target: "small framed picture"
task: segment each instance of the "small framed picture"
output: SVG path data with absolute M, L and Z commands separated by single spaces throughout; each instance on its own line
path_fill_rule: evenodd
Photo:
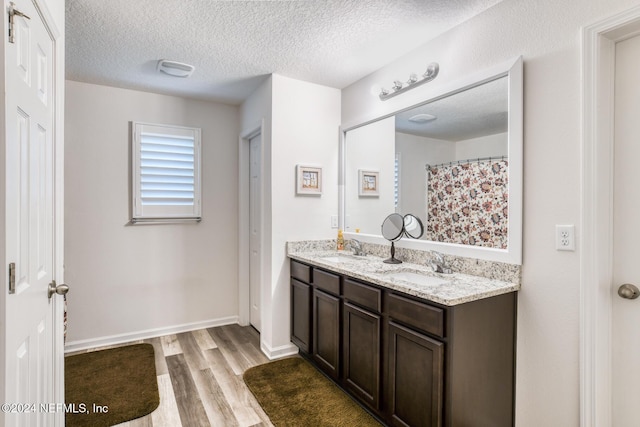
M 322 167 L 310 166 L 296 165 L 296 194 L 301 195 L 322 195 Z
M 357 172 L 359 172 L 359 190 L 358 195 L 361 197 L 379 197 L 379 171 L 362 170 L 362 169 Z

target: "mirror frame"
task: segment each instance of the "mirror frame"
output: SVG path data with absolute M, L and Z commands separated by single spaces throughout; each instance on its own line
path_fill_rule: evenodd
M 346 230 L 345 188 L 347 132 L 366 125 L 395 115 L 401 112 L 454 95 L 474 87 L 502 77 L 508 77 L 508 113 L 509 207 L 508 243 L 506 249 L 501 249 L 423 240 L 402 240 L 397 242 L 397 246 L 415 250 L 434 251 L 457 256 L 522 265 L 523 186 L 523 62 L 521 56 L 515 59 L 483 71 L 478 72 L 441 87 L 434 86 L 431 96 L 417 103 L 415 97 L 406 99 L 413 102 L 387 114 L 363 121 L 340 126 L 339 189 L 339 228 L 343 230 L 345 238 L 356 238 L 363 242 L 387 245 L 387 240 L 380 235 L 357 233 Z M 382 102 L 377 99 L 373 102 Z

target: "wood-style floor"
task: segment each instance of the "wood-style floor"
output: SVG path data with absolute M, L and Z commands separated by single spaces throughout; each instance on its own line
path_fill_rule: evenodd
M 154 412 L 144 417 L 120 424 L 119 427 L 205 427 L 214 426 L 226 427 L 273 426 L 266 415 L 244 383 L 242 375 L 246 369 L 269 361 L 259 348 L 259 335 L 253 328 L 236 325 L 229 325 L 139 341 L 152 344 L 155 350 L 157 375 L 160 398 L 160 405 Z

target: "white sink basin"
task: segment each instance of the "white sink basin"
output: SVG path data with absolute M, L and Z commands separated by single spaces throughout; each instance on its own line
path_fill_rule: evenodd
M 347 255 L 335 255 L 333 256 L 328 256 L 320 258 L 320 260 L 328 262 L 337 263 L 344 262 L 348 262 L 356 260 L 359 260 L 359 258 L 353 256 Z
M 412 283 L 417 285 L 424 286 L 436 286 L 448 283 L 448 281 L 440 278 L 432 276 L 409 271 L 396 271 L 394 272 L 390 272 L 385 274 L 385 276 L 392 279 L 404 281 Z
M 345 258 L 340 256 L 326 256 L 328 257 L 324 257 L 320 258 L 320 260 L 330 262 L 336 263 L 341 262 L 345 260 Z

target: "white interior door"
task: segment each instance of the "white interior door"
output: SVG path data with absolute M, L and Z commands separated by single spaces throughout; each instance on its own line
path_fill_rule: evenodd
M 10 44 L 5 36 L 6 122 L 6 262 L 15 264 L 15 288 L 7 291 L 4 310 L 7 319 L 2 326 L 5 337 L 5 398 L 10 410 L 1 415 L 6 426 L 50 426 L 60 422 L 60 414 L 47 411 L 40 404 L 57 403 L 55 377 L 58 357 L 54 352 L 57 336 L 54 332 L 55 322 L 63 322 L 54 316 L 54 305 L 48 296 L 48 287 L 54 278 L 54 172 L 54 42 L 33 2 L 29 0 L 14 0 L 16 9 L 31 19 L 14 14 L 14 42 Z M 35 405 L 27 410 L 19 405 Z
M 261 281 L 260 277 L 261 273 L 261 204 L 261 135 L 259 134 L 250 139 L 249 146 L 250 178 L 250 201 L 249 205 L 250 249 L 250 323 L 260 332 L 261 326 L 261 306 L 260 299 L 261 291 L 260 287 Z
M 616 44 L 615 89 L 615 127 L 613 225 L 614 230 L 613 249 L 613 269 L 612 292 L 615 292 L 612 305 L 612 425 L 617 427 L 640 426 L 640 416 L 637 411 L 640 392 L 640 299 L 625 299 L 618 296 L 618 288 L 626 283 L 640 287 L 640 182 L 638 174 L 640 162 L 640 66 L 640 35 Z

